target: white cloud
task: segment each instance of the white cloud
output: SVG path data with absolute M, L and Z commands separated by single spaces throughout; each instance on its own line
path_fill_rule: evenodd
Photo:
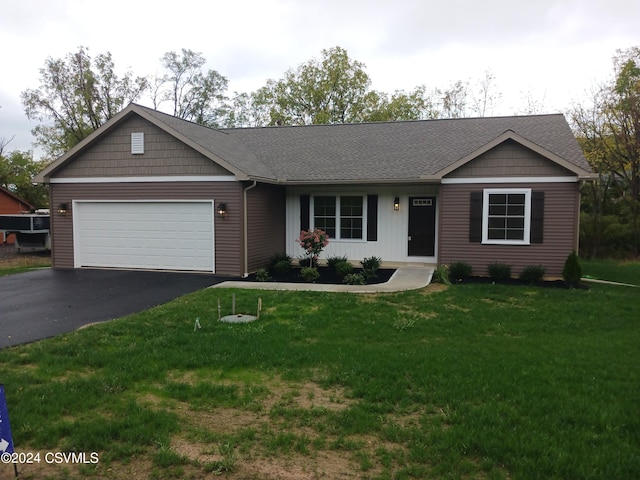
M 233 2 L 205 0 L 112 0 L 108 2 L 88 2 L 84 0 L 0 0 L 0 104 L 0 137 L 16 136 L 12 148 L 30 149 L 32 140 L 29 131 L 33 126 L 24 116 L 19 98 L 21 90 L 39 87 L 39 71 L 47 57 L 60 58 L 82 46 L 88 47 L 91 55 L 109 51 L 119 71 L 131 70 L 137 75 L 159 74 L 161 54 L 186 48 L 203 53 L 208 65 L 230 79 L 229 92 L 257 90 L 269 78 L 278 78 L 287 70 L 320 55 L 321 50 L 338 45 L 346 49 L 351 57 L 364 63 L 376 89 L 389 92 L 399 89 L 409 90 L 422 83 L 430 87 L 444 87 L 456 80 L 477 80 L 490 68 L 496 78 L 496 89 L 504 95 L 500 114 L 513 114 L 527 92 L 554 111 L 565 109 L 595 83 L 609 76 L 614 50 L 640 44 L 637 20 L 640 16 L 640 2 L 633 0 L 540 0 L 533 2 L 454 0 L 237 0 Z

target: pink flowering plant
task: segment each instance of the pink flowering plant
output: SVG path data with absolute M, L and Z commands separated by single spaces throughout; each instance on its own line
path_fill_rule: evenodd
M 323 230 L 317 228 L 312 230 L 302 231 L 296 241 L 304 251 L 306 256 L 309 260 L 309 266 L 313 267 L 317 262 L 318 257 L 322 251 L 329 243 L 329 235 Z

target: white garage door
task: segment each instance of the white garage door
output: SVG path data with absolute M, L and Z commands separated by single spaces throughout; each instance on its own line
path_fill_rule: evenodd
M 103 267 L 145 269 L 214 271 L 213 201 L 192 202 L 159 201 L 127 202 L 105 202 L 73 201 L 74 251 L 76 267 Z

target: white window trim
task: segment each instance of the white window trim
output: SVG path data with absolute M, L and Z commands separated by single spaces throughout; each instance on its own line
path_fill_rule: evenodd
M 483 206 L 482 229 L 482 244 L 513 245 L 530 245 L 531 208 L 531 189 L 498 188 L 494 189 L 483 189 Z M 489 197 L 491 194 L 525 194 L 524 231 L 524 236 L 523 240 L 506 240 L 488 239 Z
M 310 213 L 310 225 L 311 229 L 315 229 L 315 197 L 336 197 L 336 237 L 330 237 L 330 241 L 336 241 L 348 243 L 367 243 L 367 220 L 368 216 L 366 194 L 360 193 L 323 193 L 310 194 Z M 340 197 L 344 196 L 359 197 L 362 199 L 363 215 L 362 238 L 356 238 L 344 239 L 340 238 Z

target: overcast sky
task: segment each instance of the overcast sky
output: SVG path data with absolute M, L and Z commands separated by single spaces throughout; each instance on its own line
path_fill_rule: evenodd
M 119 74 L 129 69 L 139 76 L 160 74 L 162 53 L 187 48 L 203 54 L 209 67 L 229 78 L 229 93 L 252 91 L 264 85 L 268 78 L 279 79 L 285 71 L 321 55 L 321 50 L 340 45 L 351 58 L 364 63 L 375 89 L 390 93 L 398 89 L 410 90 L 419 85 L 444 88 L 456 80 L 476 82 L 489 69 L 496 78 L 495 91 L 502 94 L 502 101 L 492 114 L 509 115 L 524 111 L 527 96 L 544 105 L 545 112 L 566 111 L 573 102 L 582 102 L 589 90 L 612 75 L 611 59 L 616 50 L 640 45 L 640 0 L 539 0 L 524 2 L 509 0 L 185 0 L 111 0 L 103 2 L 82 0 L 0 0 L 0 138 L 14 138 L 7 150 L 33 150 L 31 130 L 35 125 L 26 118 L 19 96 L 23 90 L 39 88 L 40 71 L 47 57 L 61 58 L 85 45 L 91 56 L 110 51 Z

